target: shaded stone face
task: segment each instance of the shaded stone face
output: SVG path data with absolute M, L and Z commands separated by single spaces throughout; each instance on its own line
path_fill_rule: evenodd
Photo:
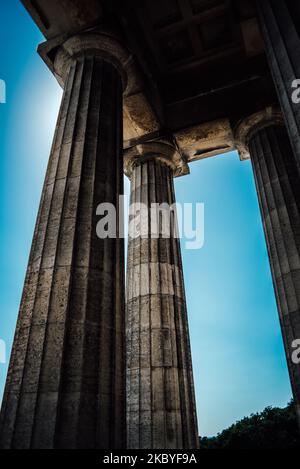
M 293 85 L 296 80 L 300 78 L 300 63 L 299 59 L 300 37 L 300 11 L 299 2 L 293 1 L 261 0 L 258 4 L 258 9 L 261 23 L 261 27 L 266 46 L 266 52 L 276 88 L 279 100 L 287 125 L 287 129 L 294 153 L 300 167 L 300 140 L 299 136 L 300 120 L 300 111 L 299 102 L 293 100 Z
M 99 239 L 96 234 L 96 208 L 100 202 L 109 202 L 118 208 L 118 197 L 122 192 L 123 169 L 122 160 L 122 85 L 120 76 L 112 65 L 98 57 L 89 56 L 75 59 L 71 65 L 64 93 L 45 181 L 29 262 L 1 414 L 0 443 L 2 448 L 116 448 L 124 446 L 125 430 L 125 391 L 123 358 L 124 318 L 123 245 L 121 239 Z
M 187 316 L 179 240 L 173 236 L 176 220 L 172 216 L 171 223 L 170 236 L 165 238 L 160 235 L 156 240 L 149 236 L 138 236 L 129 240 L 128 250 L 127 289 L 127 435 L 129 448 L 196 448 L 198 444 L 198 437 Z M 172 170 L 162 162 L 154 160 L 143 162 L 133 169 L 131 180 L 131 204 L 143 204 L 147 206 L 166 203 L 170 206 L 175 203 Z M 141 218 L 140 222 L 148 226 L 147 232 L 151 233 L 153 211 L 146 220 Z

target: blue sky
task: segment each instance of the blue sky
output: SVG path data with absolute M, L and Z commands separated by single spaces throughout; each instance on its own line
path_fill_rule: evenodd
M 201 202 L 205 204 L 205 245 L 200 251 L 182 249 L 190 326 L 199 424 L 201 435 L 213 435 L 242 417 L 270 405 L 285 406 L 291 395 L 272 283 L 250 161 L 240 163 L 236 152 L 192 163 L 190 175 L 175 180 L 177 202 Z M 0 0 L 0 42 L 0 78 L 7 82 L 7 103 L 0 106 L 0 338 L 6 341 L 8 355 L 11 346 L 36 215 L 61 96 L 61 89 L 36 52 L 36 47 L 44 39 L 18 0 Z M 0 364 L 0 394 L 2 395 L 7 365 Z M 125 182 L 126 192 L 129 192 L 129 183 Z

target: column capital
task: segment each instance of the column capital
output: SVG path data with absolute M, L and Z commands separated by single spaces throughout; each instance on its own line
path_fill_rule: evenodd
M 60 85 L 64 86 L 68 72 L 73 61 L 80 57 L 93 55 L 99 57 L 115 66 L 122 77 L 123 87 L 125 95 L 130 95 L 139 89 L 139 81 L 138 73 L 135 66 L 133 57 L 129 51 L 122 43 L 118 35 L 106 28 L 95 28 L 70 37 L 62 36 L 45 42 L 39 45 L 38 51 L 42 58 L 48 66 L 57 79 Z
M 234 130 L 235 144 L 240 156 L 240 160 L 245 160 L 250 159 L 249 144 L 251 138 L 254 134 L 263 129 L 272 126 L 276 125 L 280 125 L 284 126 L 284 122 L 282 114 L 279 108 L 275 107 L 269 107 L 261 111 L 251 115 L 240 121 L 239 121 Z
M 160 140 L 158 141 L 151 141 L 139 144 L 126 150 L 124 153 L 124 173 L 130 178 L 133 170 L 137 165 L 143 163 L 144 161 L 155 160 L 170 167 L 174 177 L 177 177 L 189 174 L 189 166 L 177 148 L 167 140 Z

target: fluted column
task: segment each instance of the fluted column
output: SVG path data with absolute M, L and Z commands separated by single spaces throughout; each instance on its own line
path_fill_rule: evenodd
M 248 126 L 249 132 L 246 138 L 251 157 L 267 245 L 278 308 L 284 344 L 294 398 L 297 406 L 299 422 L 300 424 L 300 365 L 293 362 L 292 357 L 294 351 L 293 341 L 300 338 L 300 177 L 299 172 L 286 129 L 283 124 L 268 122 L 261 122 L 259 126 L 256 119 L 256 126 L 251 129 L 249 125 L 243 124 L 246 129 Z
M 83 42 L 88 38 L 93 47 L 81 47 L 81 37 L 69 40 L 58 58 L 57 70 L 63 71 L 65 86 L 35 229 L 1 413 L 0 432 L 0 447 L 5 448 L 119 448 L 125 445 L 124 317 L 123 298 L 123 242 L 119 239 L 98 239 L 96 232 L 96 207 L 103 202 L 111 202 L 118 210 L 118 196 L 123 192 L 122 135 L 122 83 L 121 76 L 115 65 L 97 50 L 97 44 L 102 38 L 85 36 Z
M 173 158 L 177 153 L 172 146 L 157 143 L 132 148 L 126 158 L 130 163 L 131 191 L 127 279 L 127 415 L 128 448 L 196 448 L 198 444 L 198 437 L 190 345 L 180 248 L 180 243 L 175 231 L 176 219 L 174 213 L 170 213 L 167 207 L 175 203 L 173 176 L 176 166 Z M 162 219 L 158 234 L 155 222 L 158 212 L 150 209 L 152 204 L 168 204 L 164 213 L 171 220 L 169 233 L 163 228 Z
M 266 52 L 286 124 L 294 153 L 300 167 L 300 106 L 299 99 L 300 93 L 296 91 L 300 84 L 300 5 L 298 0 L 257 0 L 257 6 L 259 13 L 261 26 L 266 48 Z

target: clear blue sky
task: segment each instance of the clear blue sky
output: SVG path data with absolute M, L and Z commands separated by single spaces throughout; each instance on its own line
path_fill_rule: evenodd
M 246 415 L 261 410 L 268 405 L 285 406 L 291 395 L 270 272 L 250 162 L 240 162 L 236 153 L 231 153 L 191 164 L 191 175 L 177 179 L 175 184 L 178 202 L 203 202 L 205 206 L 205 245 L 200 251 L 183 251 L 184 270 L 190 323 L 199 424 L 201 435 L 212 435 Z M 61 95 L 60 88 L 36 52 L 36 46 L 44 39 L 18 0 L 0 0 L 0 79 L 5 79 L 7 86 L 7 103 L 0 106 L 0 338 L 5 340 L 10 351 L 38 205 Z M 7 366 L 0 364 L 0 394 L 2 394 Z M 126 192 L 130 188 L 127 181 Z

